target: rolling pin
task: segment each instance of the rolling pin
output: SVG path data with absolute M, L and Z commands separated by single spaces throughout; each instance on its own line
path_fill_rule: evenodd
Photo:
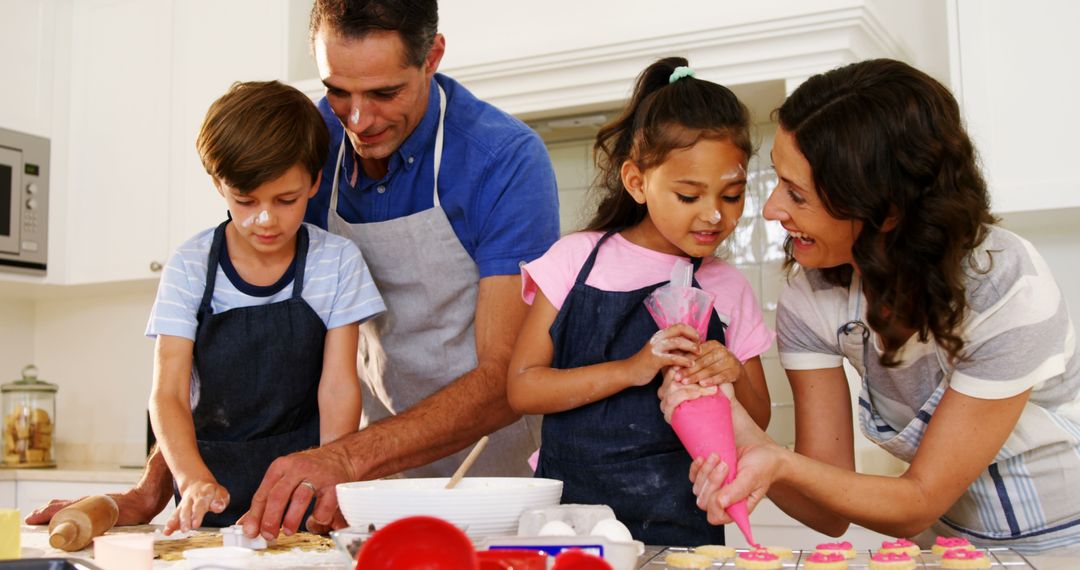
M 85 548 L 93 538 L 103 534 L 114 526 L 118 518 L 118 507 L 114 499 L 105 495 L 93 495 L 73 503 L 54 514 L 49 525 L 49 543 L 52 547 L 68 551 L 76 551 Z

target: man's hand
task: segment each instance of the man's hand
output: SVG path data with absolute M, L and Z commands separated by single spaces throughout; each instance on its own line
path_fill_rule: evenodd
M 155 446 L 148 458 L 146 466 L 139 482 L 130 489 L 121 493 L 109 494 L 116 502 L 119 510 L 117 526 L 125 526 L 147 524 L 164 509 L 172 498 L 172 477 L 161 451 Z M 82 498 L 73 500 L 53 499 L 47 504 L 36 509 L 25 518 L 24 523 L 32 525 L 41 525 L 48 524 L 56 512 Z
M 300 526 L 304 514 L 311 500 L 315 498 L 315 506 L 307 526 L 311 532 L 324 532 L 330 528 L 340 528 L 346 526 L 338 508 L 336 485 L 340 483 L 359 480 L 353 473 L 344 447 L 339 441 L 325 446 L 298 452 L 276 459 L 270 466 L 252 500 L 250 510 L 241 518 L 245 536 L 254 537 L 259 534 L 269 541 L 278 537 L 279 529 L 287 535 L 293 535 Z
M 160 500 L 144 490 L 133 488 L 121 493 L 109 494 L 117 503 L 119 510 L 119 517 L 116 526 L 124 526 L 149 524 L 154 517 L 164 509 L 171 497 L 171 491 L 164 495 L 164 500 Z M 81 499 L 72 500 L 58 499 L 53 499 L 47 504 L 36 509 L 25 518 L 24 522 L 29 525 L 47 525 L 56 512 Z

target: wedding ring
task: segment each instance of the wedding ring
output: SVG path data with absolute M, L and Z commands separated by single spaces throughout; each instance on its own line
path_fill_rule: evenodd
M 307 487 L 311 490 L 313 494 L 317 494 L 317 489 L 315 485 L 311 482 L 307 480 L 304 480 L 300 482 L 299 486 L 303 486 Z

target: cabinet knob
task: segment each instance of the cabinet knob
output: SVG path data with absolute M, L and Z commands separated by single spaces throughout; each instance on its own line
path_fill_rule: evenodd
M 163 265 L 157 261 L 151 261 L 149 265 L 150 271 L 155 272 L 159 272 L 163 269 Z

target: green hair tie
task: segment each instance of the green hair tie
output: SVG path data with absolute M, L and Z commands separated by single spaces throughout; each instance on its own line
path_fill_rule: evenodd
M 687 66 L 679 66 L 674 69 L 669 78 L 669 84 L 672 84 L 683 78 L 690 77 L 694 77 L 695 73 L 693 69 Z

